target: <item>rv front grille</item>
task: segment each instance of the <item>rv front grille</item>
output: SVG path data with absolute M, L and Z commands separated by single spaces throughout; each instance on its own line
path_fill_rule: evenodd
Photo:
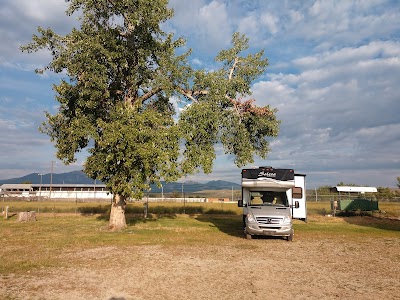
M 274 217 L 275 218 L 269 217 L 257 217 L 256 219 L 258 223 L 263 224 L 281 224 L 282 220 L 283 220 L 282 218 L 278 218 Z

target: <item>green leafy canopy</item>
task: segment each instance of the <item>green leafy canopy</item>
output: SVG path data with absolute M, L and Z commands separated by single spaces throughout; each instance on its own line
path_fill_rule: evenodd
M 65 36 L 58 35 L 53 30 L 40 28 L 30 44 L 20 47 L 22 51 L 32 52 L 46 48 L 52 55 L 52 61 L 38 72 L 65 72 L 67 76 L 54 88 L 59 106 L 56 114 L 46 113 L 47 121 L 41 126 L 41 131 L 49 135 L 57 149 L 57 157 L 67 164 L 74 162 L 76 153 L 87 148 L 89 154 L 83 170 L 92 178 L 102 180 L 111 191 L 124 197 L 141 196 L 151 183 L 158 183 L 162 180 L 171 181 L 200 170 L 210 173 L 215 159 L 215 144 L 222 143 L 226 154 L 234 155 L 236 165 L 241 166 L 252 162 L 254 154 L 264 158 L 270 150 L 268 138 L 277 136 L 280 122 L 276 118 L 276 110 L 269 107 L 256 107 L 253 99 L 242 100 L 250 94 L 251 84 L 265 72 L 268 63 L 263 51 L 254 54 L 242 55 L 248 49 L 249 40 L 238 33 L 233 34 L 231 48 L 220 52 L 215 59 L 222 67 L 214 71 L 194 70 L 187 61 L 191 51 L 178 55 L 176 51 L 186 44 L 183 38 L 174 39 L 173 34 L 164 32 L 159 25 L 173 17 L 173 11 L 167 7 L 168 0 L 70 0 L 67 15 L 80 14 L 80 29 L 74 28 Z M 179 99 L 188 104 L 182 112 L 176 112 L 171 102 L 172 97 Z

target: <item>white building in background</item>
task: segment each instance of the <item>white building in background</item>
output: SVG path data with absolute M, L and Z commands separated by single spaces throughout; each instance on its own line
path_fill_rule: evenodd
M 21 197 L 32 198 L 32 200 L 45 199 L 59 199 L 75 201 L 80 200 L 92 200 L 94 201 L 111 200 L 113 196 L 109 191 L 104 184 L 32 184 L 4 184 L 0 186 L 0 196 L 5 198 L 10 197 Z
M 25 184 L 4 184 L 0 186 L 0 199 L 13 198 L 20 198 L 29 201 L 40 201 L 52 199 L 66 201 L 77 201 L 81 202 L 86 201 L 98 201 L 111 202 L 113 196 L 109 191 L 104 184 Z M 151 198 L 145 195 L 141 200 L 148 202 L 178 202 L 182 203 L 191 202 L 229 202 L 230 198 L 216 198 L 194 197 L 171 198 L 162 196 L 161 198 Z

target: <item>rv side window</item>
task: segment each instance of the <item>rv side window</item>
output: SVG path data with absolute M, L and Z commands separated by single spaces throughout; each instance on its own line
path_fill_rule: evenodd
M 294 187 L 293 189 L 292 187 L 292 192 L 293 198 L 297 199 L 301 199 L 302 197 L 302 188 L 300 187 Z

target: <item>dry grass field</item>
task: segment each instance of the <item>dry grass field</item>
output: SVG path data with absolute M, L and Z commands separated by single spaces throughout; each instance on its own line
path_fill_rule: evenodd
M 195 203 L 185 207 L 186 214 L 176 213 L 176 205 L 163 205 L 151 204 L 149 218 L 145 219 L 133 207 L 127 217 L 129 228 L 119 232 L 107 231 L 107 214 L 80 214 L 84 209 L 73 204 L 25 203 L 2 203 L 8 205 L 16 211 L 35 206 L 41 211 L 36 222 L 16 223 L 16 217 L 0 220 L 0 299 L 231 299 L 399 299 L 400 281 L 400 203 L 380 204 L 385 213 L 368 216 L 330 217 L 323 214 L 329 209 L 329 203 L 308 203 L 309 218 L 307 223 L 295 221 L 295 240 L 291 242 L 276 238 L 243 239 L 240 212 L 234 204 L 208 204 L 200 209 Z M 102 205 L 92 204 L 95 212 L 102 211 Z

